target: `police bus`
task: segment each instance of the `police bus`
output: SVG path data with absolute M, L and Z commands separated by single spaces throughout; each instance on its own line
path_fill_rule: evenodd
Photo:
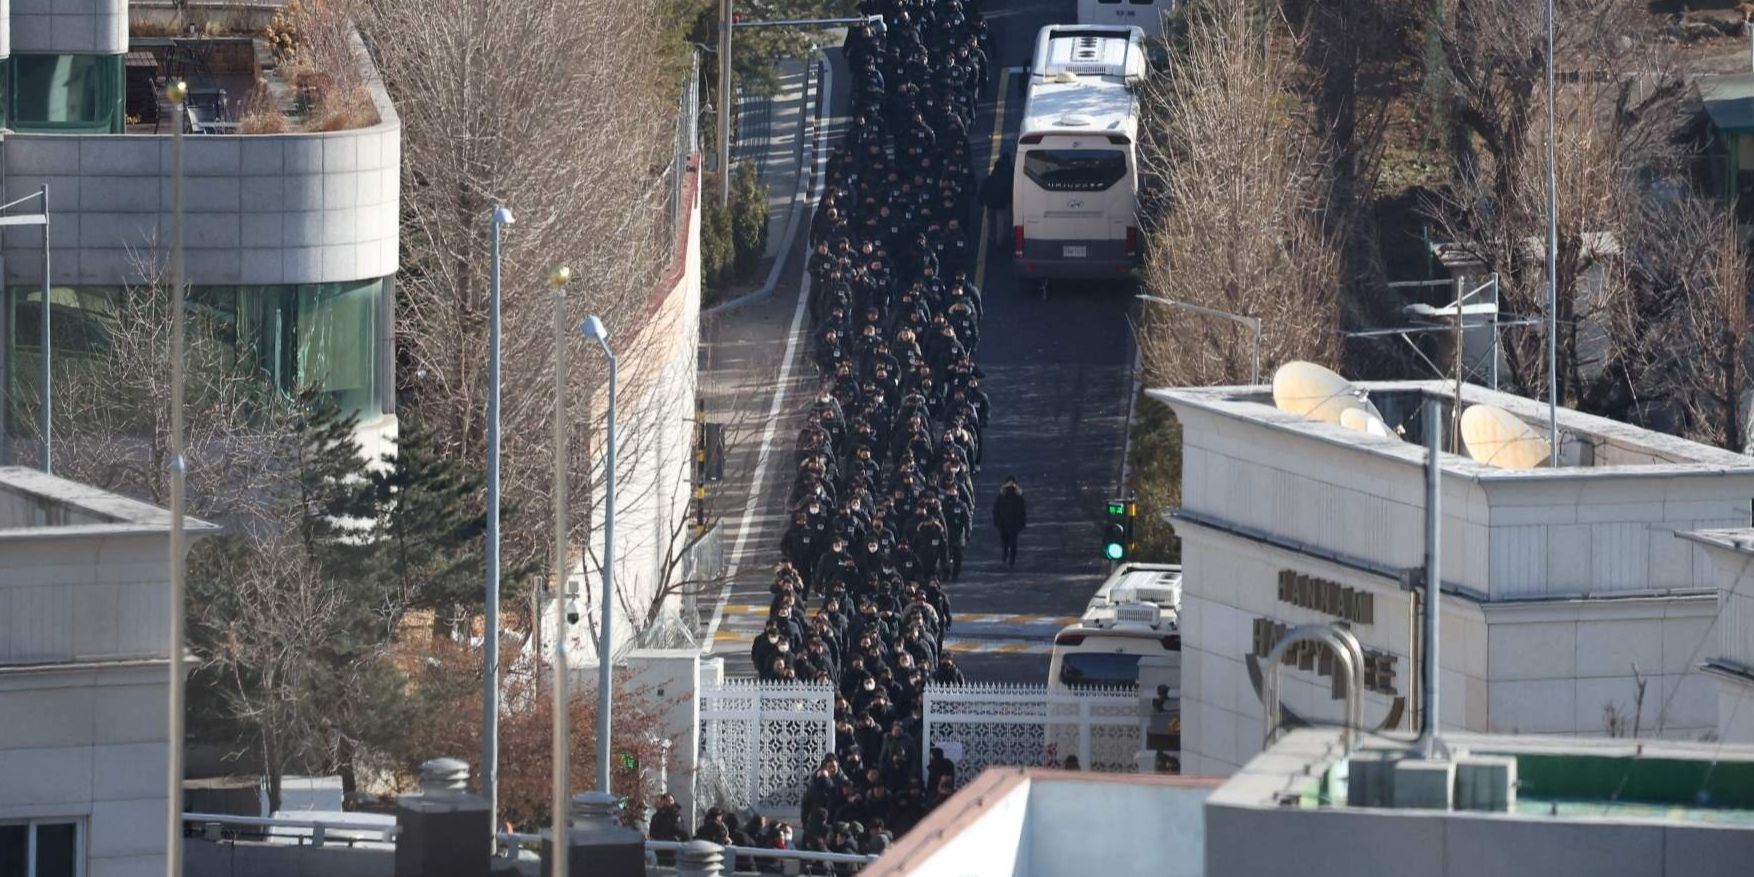
M 1078 622 L 1062 629 L 1054 638 L 1047 683 L 1050 691 L 1071 693 L 1082 689 L 1133 690 L 1139 698 L 1140 718 L 1145 731 L 1138 769 L 1150 772 L 1180 772 L 1181 635 L 1180 630 L 1182 568 L 1178 565 L 1130 562 L 1119 565 L 1092 598 Z M 1051 740 L 1065 746 L 1067 740 Z
M 1035 286 L 1051 278 L 1096 278 L 1125 276 L 1137 262 L 1140 244 L 1137 210 L 1137 158 L 1138 104 L 1133 90 L 1146 76 L 1147 62 L 1143 32 L 1136 26 L 1114 27 L 1053 25 L 1040 30 L 1030 73 L 1024 114 L 1016 149 L 1016 171 L 1013 178 L 1013 253 L 1020 285 Z
M 1140 27 L 1148 38 L 1162 39 L 1164 35 L 1164 16 L 1175 9 L 1178 0 L 1078 0 L 1078 23 L 1083 24 L 1112 25 L 1131 25 Z

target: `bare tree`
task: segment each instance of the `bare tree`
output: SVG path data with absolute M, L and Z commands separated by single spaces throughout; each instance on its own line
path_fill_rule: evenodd
M 1624 308 L 1628 289 L 1621 247 L 1651 192 L 1650 179 L 1673 179 L 1686 154 L 1675 144 L 1682 120 L 1682 82 L 1629 5 L 1608 0 L 1576 0 L 1561 5 L 1556 38 L 1556 64 L 1562 75 L 1554 104 L 1558 242 L 1555 287 L 1560 403 L 1613 414 L 1612 397 L 1623 396 L 1613 382 L 1627 377 L 1609 367 L 1618 346 L 1638 339 L 1600 337 L 1613 326 L 1612 311 Z M 1453 182 L 1431 210 L 1448 238 L 1499 278 L 1505 311 L 1525 315 L 1545 313 L 1547 296 L 1543 251 L 1546 237 L 1548 164 L 1545 153 L 1544 26 L 1539 5 L 1503 0 L 1466 0 L 1440 28 L 1451 81 Z M 1547 384 L 1545 329 L 1535 327 L 1506 336 L 1503 347 L 1509 385 L 1525 394 L 1538 395 Z
M 1336 298 L 1339 260 L 1323 226 L 1322 213 L 1328 190 L 1325 142 L 1319 123 L 1301 108 L 1285 49 L 1296 47 L 1279 23 L 1264 20 L 1241 0 L 1222 0 L 1194 8 L 1189 14 L 1186 55 L 1146 87 L 1142 97 L 1147 123 L 1141 152 L 1153 198 L 1145 258 L 1145 283 L 1152 294 L 1262 320 L 1262 366 L 1298 358 L 1332 363 L 1338 352 Z M 1231 323 L 1149 305 L 1137 336 L 1151 380 L 1179 385 L 1235 383 L 1249 380 L 1253 339 L 1246 330 Z
M 541 558 L 547 549 L 553 368 L 551 295 L 543 279 L 551 265 L 568 264 L 577 278 L 568 291 L 566 327 L 575 326 L 588 313 L 600 314 L 613 333 L 628 339 L 649 319 L 647 304 L 670 245 L 663 175 L 676 123 L 656 17 L 641 5 L 609 0 L 533 3 L 511 0 L 360 0 L 359 19 L 402 116 L 404 157 L 404 255 L 398 302 L 399 350 L 405 376 L 424 375 L 413 400 L 449 455 L 478 461 L 484 455 L 487 324 L 488 212 L 495 203 L 509 206 L 517 216 L 505 242 L 503 481 L 512 515 L 505 527 L 507 560 L 521 563 Z M 600 433 L 602 359 L 568 329 L 574 387 L 562 416 L 588 437 Z M 572 492 L 573 545 L 588 545 L 597 474 Z M 624 464 L 657 439 L 641 439 L 624 407 Z M 570 472 L 593 472 L 589 439 L 571 442 Z M 639 398 L 637 388 L 624 384 L 622 399 Z
M 72 291 L 78 303 L 62 321 L 76 327 L 57 351 L 54 388 L 55 469 L 61 476 L 162 506 L 168 502 L 171 309 L 166 256 L 151 242 L 130 254 L 135 280 L 114 291 Z M 198 297 L 190 309 L 186 351 L 186 413 L 190 508 L 197 514 L 220 520 L 244 520 L 261 514 L 274 483 L 272 435 L 279 401 L 254 371 L 254 349 L 225 324 L 225 313 L 205 307 Z M 36 428 L 34 397 L 25 403 L 30 429 Z

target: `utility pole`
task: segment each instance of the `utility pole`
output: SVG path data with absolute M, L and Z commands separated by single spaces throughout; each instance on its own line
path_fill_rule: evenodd
M 1546 79 L 1547 101 L 1546 115 L 1547 189 L 1547 240 L 1546 244 L 1547 302 L 1547 348 L 1549 418 L 1550 468 L 1558 468 L 1560 448 L 1557 421 L 1557 349 L 1556 202 L 1555 114 L 1554 55 L 1554 1 L 1546 0 Z
M 728 209 L 730 186 L 730 136 L 732 115 L 735 111 L 732 101 L 732 50 L 734 15 L 733 6 L 734 0 L 721 0 L 717 133 L 719 164 L 719 184 L 718 201 L 720 209 Z

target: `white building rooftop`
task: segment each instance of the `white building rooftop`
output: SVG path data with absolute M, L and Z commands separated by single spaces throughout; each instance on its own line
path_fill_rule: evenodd
M 1477 462 L 1462 453 L 1443 457 L 1445 473 L 1481 480 L 1550 480 L 1584 477 L 1670 477 L 1695 474 L 1754 475 L 1754 458 L 1656 431 L 1561 407 L 1557 413 L 1561 449 L 1559 469 L 1506 470 Z M 1268 386 L 1243 386 L 1153 389 L 1147 394 L 1177 408 L 1185 406 L 1295 434 L 1317 441 L 1424 465 L 1419 406 L 1428 397 L 1444 403 L 1447 435 L 1456 387 L 1451 381 L 1355 382 L 1382 414 L 1389 429 L 1401 431 L 1402 438 L 1378 436 L 1315 420 L 1276 408 Z M 1548 408 L 1543 402 L 1466 383 L 1462 385 L 1463 405 L 1490 404 L 1506 410 L 1544 436 L 1549 428 Z
M 106 534 L 168 532 L 172 517 L 167 510 L 93 487 L 24 467 L 0 466 L 0 540 L 102 535 Z M 185 527 L 192 533 L 208 533 L 219 529 L 214 525 L 188 517 Z

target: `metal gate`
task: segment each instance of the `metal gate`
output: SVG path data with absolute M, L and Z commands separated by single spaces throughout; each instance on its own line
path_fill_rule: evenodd
M 721 684 L 700 689 L 701 752 L 700 771 L 696 779 L 696 800 L 739 809 L 797 808 L 801 804 L 803 791 L 823 757 L 833 751 L 833 710 L 835 691 L 831 685 L 762 682 L 754 679 L 728 679 Z
M 928 686 L 924 700 L 921 757 L 923 775 L 931 747 L 942 747 L 957 765 L 958 786 L 990 766 L 1063 765 L 1067 756 L 1075 756 L 1082 769 L 1109 772 L 1133 772 L 1145 743 L 1140 695 L 1132 689 L 1086 689 L 1075 692 L 1050 691 L 1044 686 L 979 684 L 953 687 Z

